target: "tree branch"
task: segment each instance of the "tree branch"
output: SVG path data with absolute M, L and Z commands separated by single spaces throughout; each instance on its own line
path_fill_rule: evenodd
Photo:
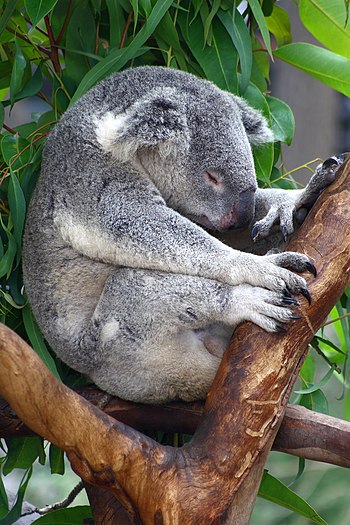
M 298 405 L 288 405 L 281 425 L 273 445 L 272 450 L 283 452 L 307 459 L 328 463 L 343 467 L 350 468 L 350 422 L 344 421 L 334 417 L 312 411 Z M 88 387 L 75 390 L 79 395 L 101 409 L 108 415 L 133 428 L 146 433 L 158 431 L 167 433 L 194 434 L 202 416 L 204 407 L 204 402 L 189 403 L 177 402 L 157 406 L 132 403 L 108 395 L 95 387 Z M 0 437 L 9 437 L 30 436 L 34 433 L 19 419 L 5 400 L 0 398 Z
M 250 323 L 240 325 L 224 356 L 206 403 L 203 416 L 191 442 L 179 449 L 162 446 L 143 434 L 111 418 L 58 381 L 30 348 L 6 327 L 0 328 L 0 391 L 21 419 L 33 430 L 65 450 L 75 471 L 85 482 L 103 486 L 120 501 L 129 514 L 133 523 L 154 524 L 226 524 L 247 525 L 260 480 L 266 456 L 273 443 L 284 414 L 288 398 L 307 350 L 307 346 L 348 283 L 350 268 L 350 209 L 349 202 L 350 172 L 349 163 L 339 172 L 337 180 L 321 196 L 291 243 L 288 249 L 306 253 L 313 259 L 318 270 L 318 279 L 309 278 L 309 288 L 314 300 L 310 307 L 304 302 L 300 310 L 304 317 L 292 323 L 286 335 L 267 333 Z

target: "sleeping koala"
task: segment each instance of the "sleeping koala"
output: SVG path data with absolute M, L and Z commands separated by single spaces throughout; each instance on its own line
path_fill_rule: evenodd
M 295 295 L 301 294 L 309 298 L 305 280 L 293 272 L 316 271 L 306 255 L 288 252 L 262 255 L 234 250 L 207 232 L 229 230 L 234 243 L 244 239 L 244 230 L 252 232 L 259 252 L 277 246 L 270 232 L 278 225 L 285 239 L 293 230 L 293 219 L 298 214 L 303 218 L 323 188 L 333 180 L 338 162 L 335 158 L 318 169 L 305 190 L 257 190 L 251 145 L 272 141 L 273 137 L 264 118 L 241 99 L 219 89 L 211 83 L 180 71 L 158 67 L 139 67 L 111 76 L 92 89 L 65 114 L 48 139 L 45 148 L 41 175 L 29 209 L 24 242 L 23 266 L 25 286 L 35 315 L 44 335 L 59 357 L 73 368 L 89 376 L 99 387 L 119 397 L 139 402 L 156 403 L 175 399 L 192 400 L 204 398 L 211 385 L 232 330 L 244 320 L 250 320 L 268 331 L 279 331 L 294 317 Z M 253 250 L 253 241 L 243 248 Z

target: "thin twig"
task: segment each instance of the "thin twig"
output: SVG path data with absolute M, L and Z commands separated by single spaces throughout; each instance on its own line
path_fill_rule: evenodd
M 67 11 L 66 16 L 64 21 L 60 32 L 54 43 L 57 45 L 60 43 L 65 32 L 69 21 L 70 15 L 72 10 L 73 0 L 70 0 Z
M 49 56 L 50 56 L 50 51 L 43 47 L 39 45 L 34 44 L 29 38 L 19 33 L 12 29 L 8 26 L 6 26 L 6 30 L 10 32 L 12 34 L 21 39 L 32 46 L 36 47 L 39 50 Z
M 47 14 L 44 18 L 49 38 L 51 51 L 50 52 L 50 57 L 56 73 L 60 73 L 61 72 L 61 68 L 59 60 L 58 50 L 56 46 L 55 48 L 56 42 L 53 33 L 52 29 L 48 15 Z
M 12 134 L 16 135 L 17 133 L 16 131 L 4 123 L 3 124 L 3 128 L 5 129 Z
M 123 31 L 120 44 L 120 49 L 122 49 L 124 45 L 128 29 L 132 20 L 133 12 L 133 10 L 131 10 L 129 14 L 124 28 Z

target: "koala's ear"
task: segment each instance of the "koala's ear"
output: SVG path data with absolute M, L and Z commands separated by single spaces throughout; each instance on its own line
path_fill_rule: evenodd
M 274 137 L 273 133 L 269 127 L 267 119 L 257 110 L 248 105 L 243 99 L 239 97 L 233 96 L 233 97 L 239 108 L 243 124 L 247 133 L 248 139 L 251 144 L 255 145 L 272 142 L 274 141 Z
M 155 88 L 152 92 L 141 98 L 123 113 L 117 114 L 110 112 L 106 113 L 97 123 L 96 133 L 97 139 L 103 148 L 121 161 L 127 161 L 139 148 L 156 148 L 161 156 L 165 157 L 171 154 L 175 154 L 180 146 L 183 153 L 189 147 L 190 137 L 186 119 L 186 114 L 177 91 L 173 88 Z

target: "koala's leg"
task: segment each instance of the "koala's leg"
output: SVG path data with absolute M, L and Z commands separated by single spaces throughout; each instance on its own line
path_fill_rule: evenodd
M 247 285 L 229 286 L 210 279 L 142 270 L 124 269 L 117 270 L 107 281 L 103 293 L 81 343 L 81 352 L 94 354 L 94 366 L 87 373 L 100 388 L 120 397 L 138 402 L 156 403 L 176 399 L 192 400 L 204 398 L 210 387 L 220 362 L 222 354 L 233 328 L 242 321 L 248 318 L 268 330 L 278 330 L 283 322 L 287 322 L 293 317 L 291 308 L 296 302 L 292 297 L 284 297 L 273 291 Z

